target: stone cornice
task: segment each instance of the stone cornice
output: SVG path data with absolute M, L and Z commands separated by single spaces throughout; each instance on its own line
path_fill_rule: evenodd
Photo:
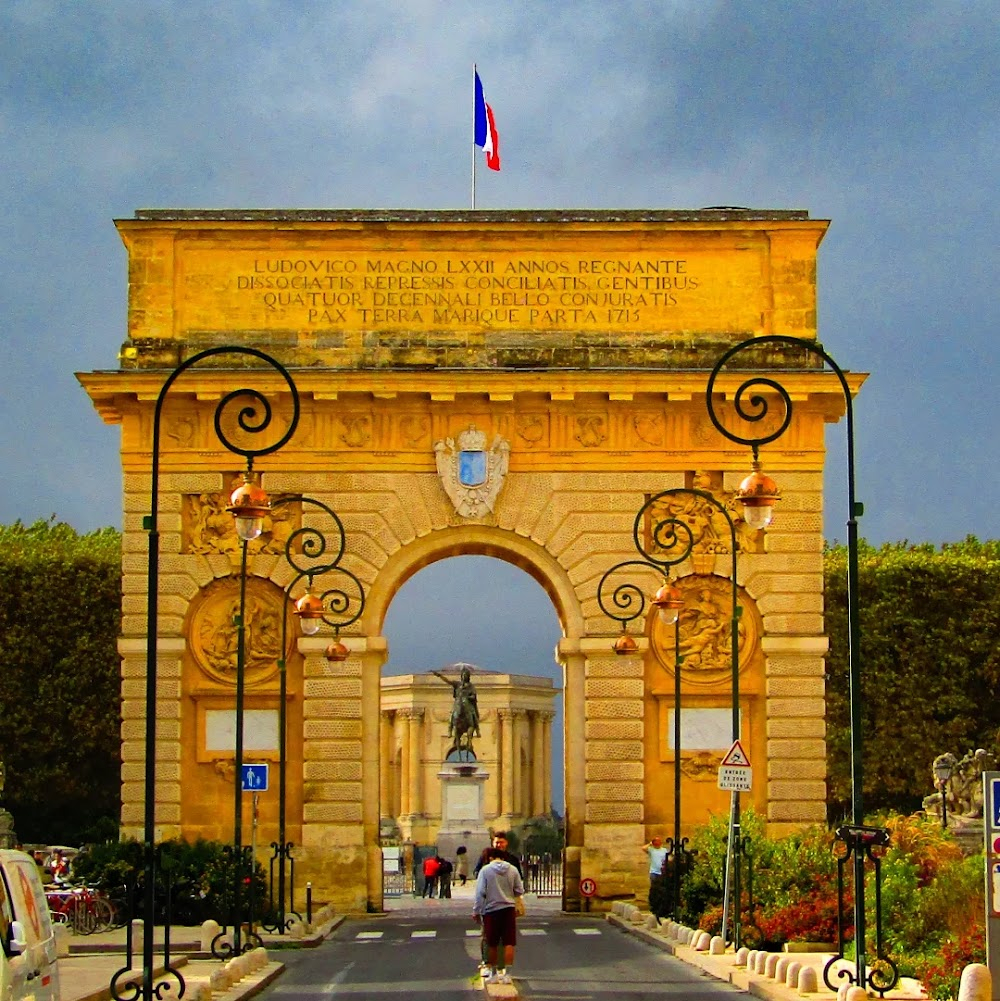
M 509 406 L 530 395 L 532 404 L 573 403 L 580 396 L 607 403 L 634 403 L 638 397 L 645 403 L 702 401 L 707 377 L 705 370 L 563 370 L 555 369 L 520 371 L 472 370 L 393 371 L 321 369 L 291 370 L 301 399 L 376 404 L 380 401 L 409 399 L 415 404 L 451 403 L 464 396 L 485 397 L 491 405 Z M 120 423 L 125 409 L 138 404 L 154 402 L 170 372 L 159 369 L 131 370 L 107 370 L 76 374 L 106 423 Z M 842 401 L 843 392 L 834 372 L 780 369 L 777 376 L 796 404 L 813 401 L 827 409 L 830 399 Z M 210 368 L 191 370 L 171 390 L 171 398 L 216 402 L 232 389 L 234 370 L 247 381 L 247 369 Z M 279 396 L 285 388 L 280 378 L 262 370 L 253 373 L 253 381 L 263 392 Z M 716 385 L 721 394 L 731 396 L 746 377 L 744 371 L 720 375 Z M 846 373 L 852 394 L 856 394 L 867 377 L 865 373 Z
M 115 223 L 122 229 L 132 222 L 172 224 L 295 223 L 379 224 L 396 223 L 437 225 L 455 222 L 466 227 L 477 224 L 540 224 L 595 223 L 600 225 L 646 223 L 788 223 L 809 222 L 812 227 L 826 220 L 810 220 L 808 211 L 801 209 L 781 210 L 726 206 L 698 209 L 638 209 L 474 210 L 350 209 L 136 209 L 133 219 L 118 219 Z

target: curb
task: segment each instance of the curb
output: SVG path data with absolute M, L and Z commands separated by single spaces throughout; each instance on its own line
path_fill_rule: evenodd
M 804 994 L 795 988 L 744 967 L 735 966 L 735 955 L 731 952 L 713 955 L 650 929 L 616 913 L 607 912 L 604 919 L 627 934 L 632 935 L 719 980 L 766 1001 L 798 1001 L 803 997 L 835 1000 L 839 994 L 828 989 L 820 978 L 818 991 Z M 926 993 L 911 991 L 900 984 L 884 997 L 892 999 L 926 999 Z

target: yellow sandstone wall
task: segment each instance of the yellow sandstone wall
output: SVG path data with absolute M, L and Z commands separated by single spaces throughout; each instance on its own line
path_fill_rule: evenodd
M 118 223 L 129 252 L 129 320 L 119 368 L 79 377 L 106 421 L 121 424 L 124 473 L 123 726 L 123 823 L 126 833 L 142 836 L 145 687 L 147 548 L 153 405 L 170 370 L 199 349 L 237 343 L 268 352 L 292 370 L 303 412 L 293 440 L 255 463 L 271 495 L 304 493 L 331 506 L 345 522 L 348 566 L 368 590 L 365 616 L 346 633 L 349 661 L 331 666 L 322 654 L 330 636 L 289 639 L 289 830 L 301 880 L 345 910 L 379 906 L 379 671 L 388 653 L 380 627 L 394 593 L 422 565 L 462 552 L 508 559 L 536 577 L 551 597 L 565 634 L 556 653 L 564 668 L 569 900 L 581 875 L 597 879 L 600 899 L 646 892 L 641 845 L 651 833 L 671 833 L 673 760 L 664 735 L 672 700 L 672 666 L 662 639 L 639 623 L 640 655 L 616 659 L 609 650 L 619 628 L 597 607 L 597 582 L 612 564 L 636 557 L 631 534 L 636 513 L 649 495 L 707 476 L 725 503 L 749 467 L 749 452 L 721 437 L 707 417 L 704 394 L 708 370 L 724 348 L 749 336 L 780 332 L 815 337 L 815 251 L 827 225 L 799 213 L 148 213 Z M 211 710 L 233 705 L 222 591 L 232 586 L 239 562 L 218 504 L 242 462 L 216 439 L 212 417 L 225 392 L 254 383 L 271 395 L 277 423 L 288 420 L 292 402 L 280 378 L 236 358 L 216 358 L 181 375 L 164 406 L 159 459 L 160 582 L 156 812 L 159 834 L 228 838 L 232 828 L 232 755 L 205 748 Z M 843 413 L 840 385 L 809 362 L 775 351 L 759 363 L 777 367 L 796 404 L 793 425 L 762 456 L 783 492 L 774 525 L 737 556 L 741 602 L 760 626 L 741 668 L 742 739 L 755 769 L 752 803 L 777 831 L 823 819 L 825 794 L 821 496 L 825 425 Z M 471 426 L 509 443 L 509 470 L 492 510 L 470 519 L 458 514 L 435 467 L 435 446 Z M 247 567 L 259 612 L 257 659 L 247 672 L 247 706 L 265 713 L 277 705 L 277 676 L 267 666 L 283 589 L 293 577 L 280 552 L 290 524 L 276 524 Z M 729 802 L 715 787 L 711 753 L 684 756 L 684 832 Z M 683 707 L 725 708 L 731 703 L 726 678 L 684 671 Z M 258 845 L 276 839 L 276 800 L 262 796 Z M 707 570 L 690 562 L 679 567 L 686 589 L 708 574 L 725 582 L 726 557 Z M 292 524 L 323 524 L 304 508 Z

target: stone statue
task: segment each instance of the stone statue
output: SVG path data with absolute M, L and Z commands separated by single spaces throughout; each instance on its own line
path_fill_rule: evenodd
M 980 820 L 983 816 L 984 806 L 983 802 L 982 775 L 984 771 L 996 770 L 996 756 L 984 749 L 969 750 L 960 760 L 950 754 L 940 755 L 935 759 L 935 763 L 947 757 L 952 765 L 951 776 L 944 788 L 924 798 L 923 807 L 927 815 L 942 816 L 942 792 L 946 797 L 949 826 L 963 827 L 968 826 L 968 822 Z M 932 769 L 933 783 L 938 785 L 936 775 Z
M 476 689 L 471 680 L 471 671 L 468 665 L 461 665 L 460 681 L 456 682 L 437 671 L 431 671 L 452 687 L 454 698 L 449 724 L 448 734 L 454 741 L 447 753 L 446 757 L 454 751 L 463 752 L 470 758 L 474 757 L 472 750 L 472 738 L 481 736 L 479 724 L 480 720 Z

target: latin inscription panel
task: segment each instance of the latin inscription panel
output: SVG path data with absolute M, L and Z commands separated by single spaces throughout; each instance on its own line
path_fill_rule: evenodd
M 178 314 L 181 330 L 216 329 L 287 331 L 362 330 L 488 331 L 492 329 L 569 331 L 596 330 L 719 332 L 755 330 L 760 326 L 764 296 L 762 286 L 763 248 L 759 243 L 710 251 L 686 244 L 675 249 L 611 254 L 605 252 L 479 252 L 420 250 L 413 252 L 340 251 L 336 253 L 212 248 L 180 240 L 177 262 Z

